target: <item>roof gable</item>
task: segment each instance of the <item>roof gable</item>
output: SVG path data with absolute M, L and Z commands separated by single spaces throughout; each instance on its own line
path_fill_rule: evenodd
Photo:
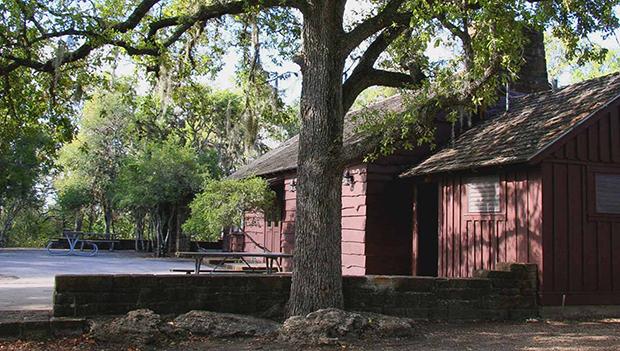
M 411 176 L 492 166 L 529 162 L 600 110 L 620 97 L 620 74 L 613 74 L 572 85 L 556 91 L 548 91 L 525 95 L 510 101 L 511 109 L 472 128 L 460 135 L 457 139 L 402 175 Z

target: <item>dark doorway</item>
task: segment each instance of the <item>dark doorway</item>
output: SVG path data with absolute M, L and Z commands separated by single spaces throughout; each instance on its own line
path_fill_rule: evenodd
M 277 184 L 272 184 L 272 189 L 276 194 L 276 200 L 273 208 L 265 214 L 265 222 L 264 248 L 270 252 L 282 252 L 281 228 L 281 224 L 284 214 L 284 183 L 281 182 Z
M 422 183 L 417 185 L 416 200 L 416 218 L 418 231 L 417 240 L 417 276 L 438 276 L 438 209 L 439 203 L 437 183 Z

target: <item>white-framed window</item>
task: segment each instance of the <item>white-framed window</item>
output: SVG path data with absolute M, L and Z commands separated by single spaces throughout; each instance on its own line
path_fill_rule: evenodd
M 472 177 L 466 180 L 466 188 L 469 213 L 496 213 L 501 211 L 500 200 L 500 181 L 499 176 L 481 176 L 477 177 Z
M 595 184 L 596 212 L 600 214 L 620 214 L 620 174 L 596 173 L 595 176 Z

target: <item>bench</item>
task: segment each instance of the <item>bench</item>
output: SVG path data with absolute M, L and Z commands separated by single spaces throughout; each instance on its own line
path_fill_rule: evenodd
M 96 243 L 94 244 L 106 243 L 110 244 L 109 249 L 109 251 L 114 251 L 114 245 L 120 243 L 120 240 L 116 240 L 98 239 L 84 239 L 80 242 L 82 242 L 80 249 L 81 250 L 82 250 L 84 243 Z
M 254 269 L 250 270 L 249 269 L 235 270 L 200 270 L 200 273 L 232 273 L 236 274 L 241 273 L 267 273 L 267 270 L 263 268 L 256 268 L 258 269 Z M 195 269 L 186 269 L 175 268 L 168 270 L 171 272 L 180 273 L 184 273 L 188 275 L 195 273 Z
M 217 258 L 225 261 L 228 259 L 239 259 L 250 269 L 246 270 L 239 270 L 242 272 L 255 272 L 259 271 L 246 260 L 248 258 L 263 258 L 265 261 L 265 273 L 270 274 L 279 272 L 280 268 L 279 259 L 292 258 L 292 254 L 265 252 L 177 252 L 177 257 L 194 258 L 195 264 L 194 274 L 200 274 L 203 260 L 211 258 Z M 217 269 L 223 265 L 223 263 L 212 268 L 209 272 L 212 273 L 218 272 Z M 277 264 L 277 268 L 273 266 Z
M 93 243 L 97 244 L 104 243 L 109 243 L 110 245 L 109 251 L 113 251 L 114 249 L 114 245 L 120 243 L 120 240 L 116 240 L 96 239 L 83 239 L 79 241 L 81 243 L 80 250 L 83 250 L 83 243 Z M 51 239 L 50 242 L 53 246 L 54 244 L 63 245 L 67 245 L 67 239 L 65 238 L 54 238 L 56 239 Z
M 168 271 L 178 273 L 184 273 L 189 275 L 193 273 L 194 273 L 194 269 L 171 269 Z M 200 272 L 204 273 L 209 272 L 208 270 L 201 270 Z

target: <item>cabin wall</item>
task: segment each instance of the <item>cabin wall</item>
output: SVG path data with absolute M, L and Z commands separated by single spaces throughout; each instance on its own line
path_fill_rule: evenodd
M 563 299 L 565 304 L 620 304 L 620 215 L 602 215 L 596 213 L 594 175 L 600 172 L 608 172 L 620 174 L 620 116 L 618 105 L 604 109 L 547 152 L 547 156 L 542 163 L 544 214 L 544 274 L 542 288 L 542 303 L 548 305 L 561 305 Z
M 351 185 L 342 184 L 342 217 L 341 221 L 342 229 L 342 270 L 344 275 L 363 275 L 367 274 L 366 240 L 367 218 L 367 195 L 368 179 L 367 166 L 364 164 L 349 167 L 344 171 L 349 173 L 353 177 L 353 181 Z
M 471 277 L 475 270 L 496 268 L 497 263 L 504 262 L 537 263 L 540 272 L 543 268 L 542 263 L 542 191 L 540 170 L 536 168 L 491 173 L 487 175 L 498 175 L 500 182 L 500 211 L 496 213 L 470 213 L 468 209 L 467 180 L 473 174 L 466 174 L 455 176 L 444 176 L 439 183 L 439 233 L 438 248 L 439 252 L 438 275 L 444 277 Z
M 265 220 L 265 215 L 261 212 L 256 211 L 254 212 L 246 212 L 244 216 L 244 231 L 246 235 L 244 237 L 244 252 L 258 252 L 263 250 L 256 243 L 263 245 L 266 225 Z
M 366 233 L 366 190 L 367 186 L 366 165 L 357 165 L 346 168 L 353 177 L 352 185 L 342 185 L 342 264 L 343 274 L 350 275 L 366 275 L 365 237 Z M 294 173 L 284 177 L 284 198 L 282 220 L 280 224 L 281 237 L 281 251 L 285 253 L 293 253 L 295 241 L 296 191 L 293 185 L 296 180 Z M 264 214 L 256 212 L 246 212 L 245 217 L 245 231 L 247 235 L 245 242 L 245 251 L 263 251 L 253 244 L 253 240 L 263 244 L 267 227 Z M 283 268 L 289 272 L 292 268 L 292 260 L 284 260 Z
M 294 185 L 295 180 L 295 175 L 291 175 L 284 178 L 284 202 L 283 207 L 284 209 L 281 226 L 281 241 L 282 239 L 281 251 L 288 254 L 292 254 L 294 246 L 295 219 L 296 209 L 296 193 Z M 285 271 L 290 271 L 292 268 L 292 259 L 285 259 L 283 263 L 283 267 Z
M 284 252 L 289 253 L 292 251 L 291 244 L 291 236 L 294 230 L 295 196 L 291 186 L 293 176 L 284 177 L 283 183 L 280 183 L 281 190 L 280 194 L 280 220 L 276 222 L 268 222 L 264 214 L 259 211 L 249 211 L 244 214 L 244 251 L 247 252 L 262 252 L 264 248 L 272 252 Z M 290 263 L 288 259 L 284 259 L 282 263 L 285 268 L 290 267 Z M 262 261 L 262 259 L 255 259 L 255 261 Z

